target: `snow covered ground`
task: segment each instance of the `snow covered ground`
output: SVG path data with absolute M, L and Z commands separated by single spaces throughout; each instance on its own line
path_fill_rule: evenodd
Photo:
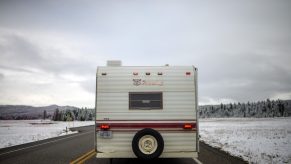
M 8 147 L 21 144 L 32 142 L 45 139 L 69 134 L 76 133 L 76 132 L 66 131 L 66 126 L 67 128 L 76 127 L 90 125 L 94 125 L 94 121 L 82 121 L 65 122 L 55 121 L 45 120 L 47 121 L 39 120 L 0 120 L 0 148 Z
M 224 118 L 200 119 L 199 126 L 200 130 L 201 140 L 215 147 L 221 148 L 223 150 L 228 152 L 233 155 L 241 157 L 251 163 L 291 163 L 291 117 L 287 118 Z M 82 122 L 78 121 L 70 122 L 63 122 L 35 120 L 0 120 L 0 148 L 36 141 L 68 134 L 73 133 L 71 132 L 66 133 L 66 128 L 76 127 L 89 125 L 93 125 L 95 121 L 88 121 Z
M 226 118 L 204 119 L 200 119 L 200 124 L 199 126 L 200 130 L 201 140 L 210 145 L 216 147 L 220 148 L 225 151 L 233 155 L 241 157 L 247 161 L 251 163 L 259 163 L 263 164 L 268 163 L 291 163 L 291 117 L 287 118 Z

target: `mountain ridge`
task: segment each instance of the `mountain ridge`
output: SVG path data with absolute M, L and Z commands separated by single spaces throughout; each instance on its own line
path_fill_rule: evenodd
M 42 118 L 42 115 L 43 117 L 45 110 L 46 112 L 47 117 L 51 117 L 55 111 L 57 109 L 61 111 L 68 110 L 73 110 L 80 109 L 80 108 L 72 106 L 67 105 L 65 106 L 61 106 L 54 104 L 46 106 L 38 106 L 40 107 L 25 105 L 0 105 L 0 119 L 16 119 L 21 117 L 27 119 L 35 119 Z

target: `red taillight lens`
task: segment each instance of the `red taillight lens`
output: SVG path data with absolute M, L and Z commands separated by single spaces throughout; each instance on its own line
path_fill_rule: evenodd
M 100 127 L 100 129 L 105 130 L 111 129 L 109 128 L 111 127 L 107 124 L 101 124 Z
M 191 75 L 191 72 L 186 72 L 186 75 Z
M 184 124 L 183 128 L 186 129 L 192 129 L 192 124 Z

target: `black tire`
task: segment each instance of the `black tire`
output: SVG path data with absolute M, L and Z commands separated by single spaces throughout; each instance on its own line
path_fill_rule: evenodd
M 164 147 L 164 141 L 162 137 L 159 132 L 158 132 L 154 130 L 149 128 L 145 128 L 137 132 L 134 137 L 132 141 L 132 149 L 134 153 L 138 158 L 146 160 L 149 160 L 157 158 L 162 154 Z M 157 149 L 151 154 L 144 154 L 139 148 L 139 140 L 146 135 L 150 135 L 156 139 L 157 141 Z

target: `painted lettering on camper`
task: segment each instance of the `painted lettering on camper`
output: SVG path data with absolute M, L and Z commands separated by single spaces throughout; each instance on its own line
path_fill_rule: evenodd
M 133 79 L 133 85 L 137 86 L 141 85 L 141 79 Z
M 143 80 L 142 83 L 142 85 L 151 85 L 149 86 L 155 85 L 162 86 L 163 84 L 163 82 L 161 81 L 153 81 L 147 80 Z
M 159 81 L 147 80 L 137 79 L 133 79 L 133 85 L 137 86 L 141 85 L 152 86 L 158 85 L 156 86 L 163 86 L 163 81 Z

